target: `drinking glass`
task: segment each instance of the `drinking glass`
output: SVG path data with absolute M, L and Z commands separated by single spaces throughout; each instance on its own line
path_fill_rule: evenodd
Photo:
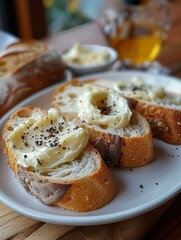
M 105 11 L 103 20 L 102 24 L 103 30 L 111 47 L 113 47 L 118 52 L 119 63 L 122 67 L 127 68 L 139 68 L 144 69 L 161 67 L 160 64 L 155 62 L 155 60 L 161 52 L 162 48 L 167 37 L 167 33 L 170 27 L 169 9 L 169 5 L 168 1 L 164 0 L 147 0 L 146 3 L 135 5 L 123 3 L 117 4 L 115 9 L 108 9 Z

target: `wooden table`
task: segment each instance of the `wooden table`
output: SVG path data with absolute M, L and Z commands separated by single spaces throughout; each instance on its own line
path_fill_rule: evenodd
M 151 239 L 156 239 L 177 240 L 181 239 L 181 195 L 178 195 L 173 199 L 159 207 L 147 213 L 129 220 L 107 225 L 84 227 L 63 226 L 40 222 L 21 215 L 15 212 L 4 205 L 0 203 L 0 240 L 7 239 L 16 240 L 18 239 L 39 240 L 53 239 L 68 240 L 72 239 L 77 240 L 133 240 L 142 239 L 146 240 Z M 175 75 L 181 77 L 181 7 L 181 0 L 171 1 L 172 28 L 169 33 L 168 41 L 162 53 L 158 59 L 161 63 L 168 67 L 176 67 Z M 100 44 L 107 45 L 107 41 L 95 22 L 93 22 L 68 31 L 66 31 L 44 39 L 45 42 L 52 45 L 58 50 L 62 50 L 75 43 L 75 42 Z

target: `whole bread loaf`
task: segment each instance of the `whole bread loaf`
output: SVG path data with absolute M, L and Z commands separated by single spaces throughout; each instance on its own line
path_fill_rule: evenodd
M 85 129 L 77 127 L 75 124 L 65 122 L 58 110 L 51 108 L 48 112 L 38 108 L 26 107 L 18 110 L 13 114 L 5 125 L 3 131 L 3 142 L 5 154 L 7 155 L 9 166 L 23 187 L 31 194 L 45 204 L 59 206 L 65 209 L 81 212 L 93 210 L 100 208 L 107 204 L 112 200 L 116 193 L 116 187 L 110 171 L 95 148 L 88 143 L 88 134 Z
M 16 42 L 10 45 L 5 49 L 0 52 L 0 117 L 7 112 L 11 108 L 20 101 L 24 99 L 30 95 L 52 84 L 56 83 L 64 79 L 64 73 L 65 69 L 63 64 L 57 51 L 51 47 L 46 45 L 42 42 L 34 40 L 28 41 L 22 41 Z
M 52 103 L 53 107 L 59 109 L 64 117 L 68 120 L 74 121 L 89 132 L 89 141 L 100 153 L 104 160 L 109 165 L 117 165 L 123 167 L 137 167 L 145 165 L 149 163 L 153 160 L 153 146 L 151 129 L 146 119 L 139 113 L 131 110 L 126 99 L 124 98 L 118 93 L 110 89 L 97 86 L 90 81 L 82 82 L 75 79 L 67 83 L 65 83 L 59 86 L 54 93 Z
M 153 133 L 153 136 L 171 144 L 181 144 L 181 94 L 170 92 L 165 90 L 164 87 L 159 87 L 151 85 L 145 82 L 143 78 L 135 77 L 131 81 L 107 79 L 93 79 L 87 81 L 103 86 L 108 86 L 119 92 L 121 94 L 126 97 L 132 106 L 133 109 L 137 111 L 146 118 L 149 123 Z

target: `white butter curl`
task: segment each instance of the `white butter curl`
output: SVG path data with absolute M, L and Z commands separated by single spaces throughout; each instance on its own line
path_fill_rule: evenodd
M 128 103 L 126 99 L 120 96 L 120 94 L 116 92 L 109 89 L 105 89 L 95 88 L 93 90 L 89 89 L 80 97 L 78 105 L 79 109 L 79 113 L 78 116 L 82 121 L 86 121 L 89 124 L 97 124 L 102 125 L 113 128 L 122 128 L 126 127 L 129 123 L 132 113 L 128 105 Z
M 60 114 L 58 110 L 51 108 L 46 115 L 41 113 L 37 115 L 37 112 L 29 118 L 26 119 L 17 127 L 9 134 L 9 142 L 13 150 L 18 156 L 18 164 L 26 168 L 28 167 L 32 167 L 36 169 L 40 172 L 49 172 L 53 171 L 63 163 L 67 163 L 74 160 L 81 152 L 87 144 L 88 140 L 88 133 L 82 128 L 77 127 L 75 124 L 66 123 Z

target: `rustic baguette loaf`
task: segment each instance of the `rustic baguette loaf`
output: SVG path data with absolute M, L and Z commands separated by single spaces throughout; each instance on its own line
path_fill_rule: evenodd
M 5 113 L 12 107 L 20 101 L 39 90 L 64 79 L 64 71 L 65 69 L 63 64 L 57 51 L 51 47 L 47 46 L 43 43 L 39 41 L 33 40 L 29 41 L 21 41 L 14 43 L 10 45 L 5 49 L 0 52 L 0 112 L 0 117 Z
M 153 136 L 171 144 L 181 144 L 181 95 L 169 92 L 164 90 L 164 88 L 152 86 L 144 82 L 144 80 L 137 78 L 133 78 L 133 81 L 130 82 L 107 79 L 92 79 L 87 81 L 103 86 L 108 86 L 114 89 L 126 97 L 132 106 L 132 108 L 137 111 L 147 119 L 153 132 Z
M 20 109 L 13 114 L 3 128 L 3 144 L 5 153 L 8 159 L 8 163 L 10 167 L 19 181 L 26 190 L 45 204 L 59 206 L 65 209 L 81 212 L 93 210 L 100 208 L 109 203 L 115 195 L 115 184 L 110 171 L 95 148 L 88 143 L 88 133 L 82 128 L 77 127 L 75 124 L 65 122 L 57 109 L 51 109 L 47 112 L 38 108 L 27 107 Z
M 109 89 L 103 88 L 92 84 L 92 81 L 82 82 L 73 79 L 72 81 L 59 86 L 54 93 L 52 104 L 55 108 L 59 109 L 64 117 L 68 120 L 72 120 L 86 129 L 89 133 L 89 141 L 100 153 L 104 160 L 109 165 L 118 165 L 122 167 L 137 167 L 145 165 L 149 163 L 153 160 L 153 149 L 152 134 L 148 123 L 145 118 L 135 111 L 131 111 L 127 105 L 127 100 L 117 93 Z M 92 98 L 89 102 L 89 95 L 85 95 L 91 91 Z M 108 104 L 108 99 L 112 98 L 112 102 Z M 101 117 L 99 120 L 97 117 L 97 113 L 99 116 L 99 112 Z M 86 106 L 84 107 L 84 102 L 86 102 Z M 110 94 L 110 98 L 108 94 Z

